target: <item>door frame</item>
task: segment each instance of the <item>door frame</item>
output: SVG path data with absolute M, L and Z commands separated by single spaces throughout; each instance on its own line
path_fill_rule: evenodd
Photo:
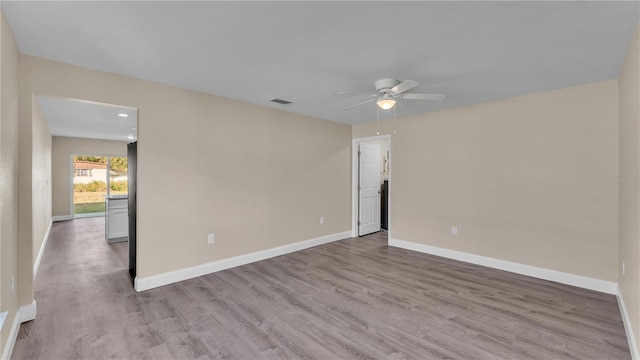
M 391 135 L 379 135 L 375 136 L 352 139 L 352 173 L 351 171 L 352 185 L 351 189 L 352 197 L 352 220 L 351 237 L 358 237 L 358 230 L 359 200 L 359 193 L 358 189 L 359 179 L 359 165 L 358 152 L 360 143 L 375 140 L 387 140 L 389 154 L 388 163 L 388 179 L 391 184 L 391 168 L 392 160 L 391 162 L 392 152 Z M 388 238 L 391 239 L 391 231 L 392 227 L 390 219 L 391 209 L 391 191 L 389 191 L 388 200 L 389 204 L 388 221 Z

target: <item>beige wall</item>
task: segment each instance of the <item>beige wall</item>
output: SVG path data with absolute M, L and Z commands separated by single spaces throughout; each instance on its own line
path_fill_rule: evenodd
M 13 36 L 3 13 L 0 13 L 0 84 L 0 184 L 0 311 L 8 311 L 7 323 L 2 327 L 0 342 L 0 354 L 4 352 L 10 330 L 17 311 L 17 294 L 10 295 L 10 282 L 11 276 L 18 276 L 17 262 L 18 232 L 18 128 L 18 67 L 19 55 Z
M 32 100 L 33 127 L 32 140 L 33 144 L 32 161 L 32 211 L 33 243 L 32 266 L 35 264 L 36 258 L 40 250 L 49 227 L 51 223 L 52 211 L 52 190 L 51 186 L 52 178 L 52 170 L 51 166 L 52 158 L 52 137 L 39 105 L 35 97 Z
M 603 82 L 408 117 L 380 123 L 381 134 L 392 134 L 392 171 L 390 215 L 390 231 L 392 238 L 506 260 L 609 281 L 617 281 L 617 184 L 613 179 L 618 175 L 617 80 Z M 375 135 L 376 123 L 353 126 L 353 138 Z M 458 227 L 458 236 L 452 236 L 449 231 L 454 224 Z
M 619 111 L 620 115 L 619 130 L 619 220 L 619 229 L 620 233 L 619 250 L 618 279 L 620 290 L 625 303 L 636 343 L 640 345 L 640 196 L 640 62 L 640 27 L 638 27 L 629 48 L 623 68 L 619 76 Z M 625 276 L 622 275 L 621 261 L 625 261 Z
M 113 155 L 126 157 L 127 153 L 127 143 L 125 142 L 63 137 L 53 137 L 52 146 L 52 162 L 53 216 L 68 217 L 73 215 L 71 191 L 71 156 L 76 155 L 91 155 L 104 156 Z
M 18 179 L 19 183 L 18 190 L 18 274 L 16 278 L 17 283 L 18 301 L 19 306 L 31 305 L 34 299 L 33 292 L 33 252 L 34 248 L 33 219 L 33 185 L 32 181 L 33 159 L 33 121 L 32 112 L 33 102 L 32 93 L 25 89 L 23 79 L 25 79 L 25 70 L 20 64 L 18 76 L 18 144 L 19 154 Z M 20 55 L 20 63 L 24 56 Z
M 350 154 L 351 126 L 293 114 L 196 92 L 22 55 L 21 64 L 25 77 L 21 94 L 52 95 L 139 108 L 138 133 L 138 276 L 148 276 L 309 239 L 350 230 Z M 210 231 L 216 233 L 216 245 L 207 245 L 207 235 Z M 325 216 L 325 225 L 319 225 L 319 216 Z

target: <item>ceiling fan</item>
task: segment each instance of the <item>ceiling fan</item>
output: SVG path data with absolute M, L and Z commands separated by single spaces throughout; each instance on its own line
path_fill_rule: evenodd
M 375 81 L 375 85 L 377 94 L 373 95 L 377 98 L 369 100 L 341 109 L 344 111 L 355 107 L 375 101 L 376 103 L 381 109 L 386 110 L 390 109 L 394 107 L 398 99 L 423 100 L 440 101 L 444 100 L 446 96 L 442 94 L 406 93 L 407 91 L 416 87 L 420 84 L 411 80 L 406 80 L 402 82 L 394 79 L 383 79 Z

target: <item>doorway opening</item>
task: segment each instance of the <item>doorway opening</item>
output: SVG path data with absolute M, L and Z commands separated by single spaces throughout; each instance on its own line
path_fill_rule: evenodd
M 136 254 L 135 223 L 136 207 L 131 208 L 128 197 L 135 196 L 136 176 L 135 168 L 136 158 L 132 160 L 129 150 L 129 145 L 137 141 L 139 112 L 137 108 L 78 99 L 54 96 L 38 95 L 37 100 L 52 137 L 52 204 L 55 221 L 62 221 L 75 219 L 90 227 L 89 232 L 105 234 L 98 237 L 114 251 L 123 256 L 122 263 L 126 263 L 126 252 Z M 133 221 L 134 233 L 129 232 Z M 135 278 L 135 264 L 133 273 Z
M 391 152 L 391 135 L 381 135 L 370 137 L 353 139 L 352 146 L 352 238 L 380 231 L 390 231 L 389 210 L 391 168 L 390 164 Z
M 106 199 L 118 197 L 126 197 L 128 190 L 128 179 L 127 175 L 128 165 L 127 157 L 115 156 L 72 155 L 72 192 L 73 214 L 73 218 L 104 216 L 106 212 Z

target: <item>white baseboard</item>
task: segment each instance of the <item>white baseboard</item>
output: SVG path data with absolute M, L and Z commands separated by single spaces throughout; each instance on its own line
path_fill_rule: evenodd
M 631 321 L 629 317 L 623 297 L 618 286 L 617 289 L 617 298 L 622 317 L 623 322 L 633 360 L 640 360 L 640 354 L 633 330 L 631 326 Z
M 12 354 L 18 334 L 21 323 L 35 319 L 36 313 L 36 302 L 37 301 L 33 300 L 32 304 L 24 306 L 20 306 L 14 318 L 12 326 L 8 337 L 7 342 L 2 353 L 2 360 L 9 360 Z
M 239 266 L 298 251 L 351 237 L 351 230 L 339 233 L 333 234 L 295 243 L 260 251 L 207 263 L 192 267 L 146 277 L 136 277 L 134 281 L 134 288 L 139 292 L 208 274 Z
M 389 239 L 388 245 L 447 258 L 506 271 L 560 283 L 602 292 L 615 295 L 617 292 L 617 283 L 549 269 L 502 260 L 484 256 L 421 244 L 394 239 Z
M 37 255 L 34 265 L 33 277 L 36 278 L 41 260 L 49 237 L 52 226 L 52 221 L 50 221 L 48 227 L 48 228 L 44 236 L 43 241 Z
M 21 322 L 20 321 L 20 311 L 17 311 L 13 321 L 9 335 L 2 354 L 2 360 L 10 360 L 17 338 Z
M 37 307 L 36 300 L 32 300 L 34 301 L 32 303 L 28 305 L 20 306 L 19 310 L 20 318 L 20 323 L 22 323 L 33 320 L 36 318 Z
M 6 319 L 8 316 L 8 311 L 5 311 L 0 313 L 0 332 L 2 328 L 3 328 L 6 321 Z
M 66 221 L 71 220 L 74 218 L 73 215 L 61 215 L 59 216 L 52 216 L 52 220 L 53 222 L 62 221 Z

